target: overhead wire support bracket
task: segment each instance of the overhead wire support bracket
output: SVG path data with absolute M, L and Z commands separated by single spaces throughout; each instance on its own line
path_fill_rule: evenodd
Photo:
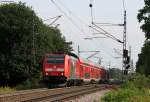
M 99 51 L 79 51 L 80 53 L 84 53 L 93 52 L 101 52 Z
M 90 38 L 86 37 L 88 38 L 83 38 L 87 40 L 92 40 L 94 38 L 108 38 L 106 37 L 88 37 Z
M 102 26 L 124 26 L 124 24 L 120 24 L 108 23 L 94 23 L 99 25 Z
M 91 24 L 94 26 L 88 26 L 91 28 L 94 30 L 95 30 L 100 34 L 106 35 L 105 36 L 110 38 L 118 42 L 123 44 L 124 42 L 120 40 L 106 31 L 97 25 L 95 24 L 103 24 L 101 23 L 95 23 L 93 19 L 94 19 L 93 16 L 93 7 L 92 0 L 90 0 L 90 2 L 89 6 L 91 9 L 91 20 L 92 18 Z M 104 24 L 111 25 L 120 26 L 124 26 L 124 24 L 120 24 L 106 23 L 102 23 Z M 101 30 L 101 31 L 100 32 L 100 30 Z
M 88 57 L 86 58 L 88 59 L 94 56 L 100 52 L 101 51 L 95 51 L 95 53 L 94 53 Z
M 44 22 L 50 20 L 55 19 L 48 25 L 53 25 L 58 19 L 62 17 L 62 15 L 61 15 L 51 18 L 43 20 Z
M 96 25 L 93 23 L 93 26 L 94 24 L 97 28 L 101 29 L 99 30 L 94 27 L 92 26 L 88 26 L 92 28 L 101 34 L 105 35 L 105 36 L 114 40 L 120 43 L 124 43 L 123 42 L 112 35 L 110 34 L 106 31 L 100 27 Z M 101 30 L 105 33 L 102 33 L 100 30 Z

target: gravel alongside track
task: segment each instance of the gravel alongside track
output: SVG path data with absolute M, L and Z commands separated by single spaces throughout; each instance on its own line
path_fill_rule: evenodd
M 69 99 L 70 101 L 71 102 L 88 102 L 97 101 L 99 102 L 101 96 L 103 96 L 105 92 L 105 90 L 109 90 L 117 88 L 117 86 L 104 84 L 100 85 L 96 84 L 93 84 L 89 85 L 77 86 L 67 87 L 52 89 L 41 89 L 29 90 L 19 91 L 15 93 L 5 94 L 0 95 L 0 102 L 60 102 L 64 101 L 68 102 Z M 84 96 L 85 97 L 80 97 L 80 96 Z
M 106 93 L 110 91 L 111 90 L 105 89 L 107 90 L 102 90 L 97 92 L 85 95 L 78 97 L 76 97 L 76 98 L 72 100 L 66 101 L 64 102 L 102 102 L 100 101 L 101 99 L 105 94 Z

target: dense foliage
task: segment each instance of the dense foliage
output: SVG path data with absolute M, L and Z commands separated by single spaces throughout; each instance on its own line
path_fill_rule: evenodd
M 121 80 L 122 78 L 122 71 L 120 69 L 116 68 L 113 68 L 109 69 L 109 78 L 112 79 L 117 79 Z
M 6 93 L 15 92 L 16 90 L 16 89 L 8 87 L 0 87 L 0 94 Z
M 145 32 L 145 34 L 146 40 L 143 47 L 141 51 L 141 54 L 138 55 L 139 58 L 137 63 L 136 66 L 136 71 L 140 73 L 145 74 L 146 76 L 150 75 L 150 39 L 149 41 L 150 37 L 150 0 L 144 0 L 145 4 L 146 5 L 142 8 L 144 9 L 140 9 L 137 17 L 140 23 L 141 21 L 142 23 L 141 29 Z
M 35 13 L 31 8 L 26 6 L 25 4 L 20 2 L 19 4 L 15 4 L 13 3 L 0 5 L 0 86 L 6 86 L 6 85 L 10 86 L 14 86 L 21 83 L 26 80 L 35 77 L 39 77 L 41 70 L 41 60 L 43 55 L 47 53 L 68 53 L 72 51 L 71 42 L 66 42 L 65 38 L 63 37 L 62 36 L 59 30 L 53 27 L 50 27 L 42 22 L 42 21 Z
M 150 80 L 143 75 L 138 74 L 133 76 L 132 76 L 129 81 L 124 82 L 124 83 L 119 89 L 109 92 L 103 97 L 102 101 L 105 102 L 150 102 L 150 93 L 149 89 L 150 90 L 148 86 L 149 86 L 149 84 Z
M 150 39 L 150 0 L 144 0 L 145 4 L 146 5 L 142 8 L 144 9 L 140 9 L 137 17 L 140 23 L 141 22 L 142 22 L 143 20 L 144 24 L 142 24 L 141 28 L 145 33 L 145 37 L 148 39 Z
M 144 46 L 141 51 L 141 54 L 137 55 L 139 56 L 139 59 L 136 65 L 136 71 L 140 73 L 147 75 L 146 76 L 150 75 L 150 41 L 145 41 L 145 42 Z

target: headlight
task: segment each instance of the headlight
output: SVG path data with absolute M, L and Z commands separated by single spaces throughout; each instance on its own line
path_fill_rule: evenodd
M 65 73 L 61 73 L 62 77 L 64 74 Z
M 48 73 L 45 74 L 48 75 Z

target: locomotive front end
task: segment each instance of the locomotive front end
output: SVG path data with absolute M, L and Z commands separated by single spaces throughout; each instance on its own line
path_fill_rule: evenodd
M 65 55 L 57 55 L 53 54 L 55 55 L 46 55 L 45 59 L 44 57 L 43 68 L 43 74 L 46 81 L 48 81 L 48 83 L 53 84 L 58 84 L 65 83 L 66 79 L 66 77 L 64 75 L 64 71 L 65 63 L 64 65 L 65 60 L 63 59 L 65 59 Z

